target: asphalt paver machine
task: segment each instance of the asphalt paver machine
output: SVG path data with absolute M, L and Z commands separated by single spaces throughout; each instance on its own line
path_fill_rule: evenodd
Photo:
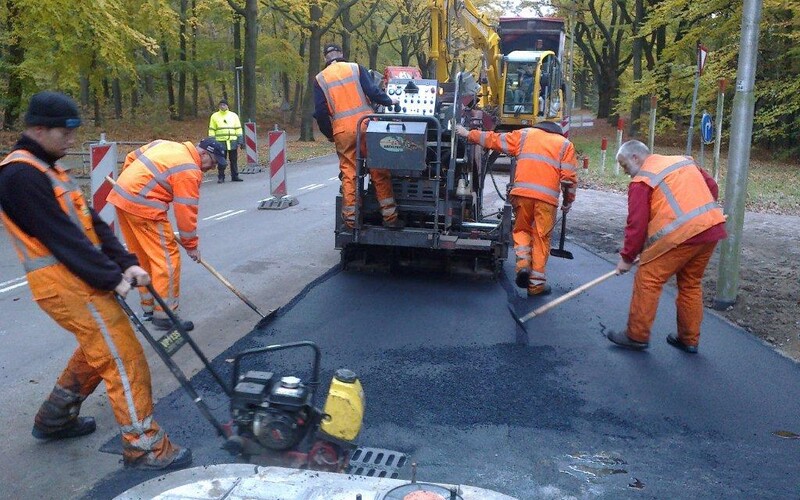
M 349 229 L 341 220 L 342 195 L 338 194 L 336 202 L 335 245 L 340 250 L 345 268 L 371 265 L 376 263 L 425 268 L 434 266 L 446 271 L 499 274 L 508 252 L 512 214 L 509 203 L 484 214 L 484 184 L 486 173 L 478 146 L 469 145 L 454 133 L 456 123 L 472 128 L 483 128 L 484 117 L 478 105 L 480 87 L 470 74 L 461 72 L 450 84 L 430 79 L 396 78 L 388 80 L 385 91 L 400 103 L 362 118 L 357 127 L 356 162 L 357 173 L 356 214 L 355 228 Z M 374 187 L 369 178 L 369 169 L 388 169 L 392 177 L 392 184 L 399 215 L 405 225 L 401 230 L 384 227 Z

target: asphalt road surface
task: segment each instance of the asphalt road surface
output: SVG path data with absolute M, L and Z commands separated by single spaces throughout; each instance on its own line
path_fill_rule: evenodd
M 335 166 L 329 158 L 290 167 L 290 192 L 299 196 L 300 206 L 272 213 L 254 211 L 257 184 L 266 185 L 264 175 L 245 176 L 246 183 L 204 186 L 200 227 L 202 255 L 264 309 L 287 304 L 266 327 L 250 331 L 259 318 L 191 261 L 185 260 L 184 315 L 199 324 L 194 337 L 224 375 L 230 369 L 226 360 L 245 348 L 301 340 L 315 341 L 322 349 L 323 381 L 328 382 L 335 368 L 352 368 L 361 378 L 368 401 L 360 444 L 405 452 L 418 466 L 418 480 L 470 484 L 523 498 L 796 498 L 800 489 L 797 461 L 800 440 L 780 437 L 800 432 L 800 377 L 797 366 L 747 334 L 707 311 L 699 355 L 689 356 L 665 344 L 664 337 L 674 329 L 674 291 L 665 290 L 649 352 L 629 352 L 615 347 L 602 336 L 606 329 L 624 327 L 632 276 L 615 277 L 528 323 L 528 333 L 519 329 L 507 311 L 509 301 L 520 315 L 612 269 L 613 264 L 570 242 L 576 260 L 551 259 L 547 272 L 555 291 L 551 297 L 528 299 L 512 286 L 510 262 L 501 280 L 473 280 L 434 275 L 337 272 L 332 233 Z M 2 496 L 52 498 L 108 498 L 155 475 L 121 470 L 115 455 L 97 451 L 117 434 L 104 398 L 92 396 L 83 413 L 100 416 L 97 434 L 71 443 L 38 444 L 28 436 L 32 417 L 70 351 L 67 334 L 55 332 L 50 321 L 35 309 L 22 286 L 0 295 L 2 337 L 18 351 L 3 350 L 3 394 L 11 402 L 1 414 L 10 445 L 0 461 Z M 211 427 L 157 359 L 151 357 L 158 400 L 156 417 L 178 443 L 192 447 L 197 465 L 232 461 Z M 205 370 L 192 379 L 221 420 L 227 417 L 227 401 Z M 284 353 L 267 359 L 270 371 L 307 376 L 305 356 Z M 175 358 L 188 374 L 198 370 L 199 364 L 183 351 Z M 219 220 L 206 217 L 243 208 L 244 212 Z

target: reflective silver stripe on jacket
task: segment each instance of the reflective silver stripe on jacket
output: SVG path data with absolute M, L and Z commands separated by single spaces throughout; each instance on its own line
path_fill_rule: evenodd
M 537 184 L 520 182 L 518 183 L 514 183 L 513 186 L 515 188 L 523 188 L 528 189 L 539 192 L 558 198 L 559 192 Z
M 711 202 L 696 208 L 688 212 L 683 213 L 670 223 L 648 238 L 646 246 L 650 246 L 661 238 L 672 232 L 688 221 L 700 215 L 719 208 L 716 202 Z
M 194 206 L 199 205 L 199 200 L 196 198 L 194 198 L 174 197 L 173 202 L 177 204 L 188 205 Z
M 197 237 L 197 232 L 195 231 L 188 232 L 182 231 L 179 230 L 179 234 L 180 238 L 188 240 Z
M 137 195 L 130 194 L 118 185 L 114 185 L 112 189 L 121 196 L 131 202 L 159 209 L 164 211 L 168 210 L 168 204 L 155 200 L 150 200 L 141 196 Z
M 331 119 L 336 120 L 363 113 L 368 113 L 372 112 L 372 108 L 368 104 L 369 102 L 364 93 L 359 81 L 360 71 L 357 64 L 353 63 L 347 63 L 352 72 L 351 76 L 330 83 L 326 81 L 322 74 L 318 74 L 316 78 L 332 112 Z M 330 92 L 332 88 L 345 85 L 349 83 L 354 83 L 361 102 L 361 105 L 353 109 L 345 111 L 337 111 L 336 104 L 331 98 Z

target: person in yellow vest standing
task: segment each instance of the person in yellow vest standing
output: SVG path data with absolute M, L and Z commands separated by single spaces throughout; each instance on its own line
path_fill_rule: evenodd
M 622 144 L 615 158 L 632 179 L 628 189 L 628 214 L 623 247 L 616 268 L 618 274 L 629 272 L 638 255 L 640 262 L 634 280 L 627 325 L 624 331 L 610 331 L 607 336 L 610 341 L 620 346 L 635 350 L 643 350 L 649 347 L 651 328 L 655 319 L 661 292 L 668 279 L 675 275 L 678 289 L 677 301 L 677 332 L 668 334 L 666 341 L 674 347 L 688 353 L 697 353 L 703 312 L 702 278 L 718 241 L 726 238 L 725 217 L 717 202 L 718 186 L 712 177 L 687 156 L 667 156 L 652 154 L 647 146 L 639 141 L 633 140 Z
M 559 196 L 563 190 L 562 211 L 567 214 L 575 198 L 577 184 L 576 157 L 573 143 L 564 137 L 561 127 L 554 122 L 542 122 L 530 127 L 503 133 L 475 130 L 470 131 L 460 125 L 456 125 L 456 133 L 471 142 L 515 157 L 517 162 L 510 196 L 515 215 L 513 238 L 516 257 L 516 285 L 521 288 L 526 288 L 529 296 L 551 294 L 551 287 L 547 283 L 545 271 L 551 245 L 551 236 L 556 217 Z
M 230 165 L 231 181 L 236 182 L 240 182 L 244 180 L 239 177 L 238 166 L 238 154 L 237 147 L 244 150 L 244 143 L 242 126 L 238 115 L 229 109 L 227 101 L 223 99 L 218 103 L 219 109 L 211 115 L 209 122 L 208 135 L 214 138 L 224 146 L 227 153 L 228 163 Z M 225 165 L 218 165 L 218 183 L 224 183 L 225 179 Z
M 143 146 L 127 155 L 120 174 L 106 200 L 115 206 L 121 232 L 129 248 L 138 258 L 142 266 L 152 277 L 153 287 L 176 314 L 179 303 L 181 264 L 179 248 L 168 215 L 168 207 L 172 204 L 181 244 L 193 260 L 200 261 L 199 240 L 197 233 L 197 217 L 199 206 L 199 194 L 204 172 L 226 163 L 224 145 L 210 137 L 202 140 L 196 145 L 190 142 L 181 143 L 163 140 L 157 140 Z M 173 327 L 166 313 L 145 288 L 140 288 L 141 301 L 146 317 L 150 316 L 155 327 L 164 331 Z M 194 328 L 193 322 L 181 320 L 183 328 L 188 331 Z
M 150 276 L 138 263 L 136 256 L 126 251 L 108 226 L 87 203 L 78 187 L 58 161 L 76 141 L 76 129 L 81 123 L 77 107 L 72 99 L 61 93 L 45 91 L 32 96 L 25 118 L 26 128 L 8 156 L 0 162 L 0 215 L 24 268 L 33 299 L 55 322 L 75 336 L 78 345 L 50 394 L 35 416 L 32 435 L 39 440 L 59 440 L 79 437 L 95 432 L 96 424 L 92 417 L 79 416 L 82 402 L 104 381 L 113 413 L 122 431 L 124 466 L 137 469 L 175 469 L 188 466 L 192 460 L 191 450 L 174 445 L 154 419 L 150 372 L 143 350 L 114 294 L 126 297 L 132 282 L 148 285 Z
M 356 181 L 356 126 L 361 117 L 373 112 L 371 102 L 386 106 L 399 103 L 375 85 L 370 78 L 367 70 L 359 64 L 346 62 L 341 47 L 334 44 L 327 44 L 323 50 L 326 61 L 326 68 L 316 75 L 315 86 L 315 111 L 314 115 L 320 130 L 329 140 L 334 142 L 339 159 L 343 201 L 342 218 L 346 227 L 353 228 L 355 223 Z M 370 176 L 375 188 L 383 219 L 383 225 L 390 229 L 402 229 L 405 225 L 398 217 L 397 208 L 392 189 L 390 172 L 385 169 L 370 169 Z

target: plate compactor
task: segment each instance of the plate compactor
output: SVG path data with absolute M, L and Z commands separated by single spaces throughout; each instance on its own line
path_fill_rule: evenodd
M 360 432 L 365 406 L 365 398 L 361 384 L 355 373 L 347 369 L 337 369 L 331 383 L 323 409 L 315 406 L 316 393 L 320 384 L 320 349 L 313 342 L 305 341 L 261 347 L 244 351 L 234 356 L 231 385 L 225 382 L 153 287 L 148 284 L 147 289 L 172 320 L 173 329 L 158 339 L 154 338 L 123 298 L 117 295 L 118 301 L 130 319 L 174 375 L 205 417 L 225 440 L 222 447 L 235 456 L 254 464 L 280 466 L 340 472 L 347 467 L 351 453 L 356 447 L 354 441 Z M 231 421 L 224 425 L 217 420 L 171 357 L 186 343 L 190 346 L 230 400 Z M 288 349 L 308 349 L 312 351 L 311 380 L 305 381 L 293 375 L 283 376 L 267 370 L 249 370 L 242 373 L 241 365 L 244 359 Z

